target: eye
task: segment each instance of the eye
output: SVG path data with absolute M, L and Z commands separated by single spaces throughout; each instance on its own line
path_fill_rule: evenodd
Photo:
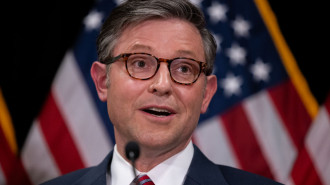
M 176 61 L 175 59 L 171 65 L 171 72 L 182 75 L 194 75 L 199 72 L 199 65 L 195 62 L 191 60 L 187 59 L 177 59 Z
M 189 74 L 192 73 L 192 67 L 189 65 L 185 64 L 181 64 L 178 66 L 177 67 L 178 72 L 185 74 Z
M 150 56 L 146 55 L 136 54 L 137 55 L 133 55 L 128 58 L 128 65 L 133 68 L 140 69 L 146 68 L 150 67 L 150 66 L 152 62 L 151 62 L 152 60 Z
M 150 55 L 142 54 L 134 54 L 130 56 L 127 61 L 127 69 L 130 75 L 135 77 L 138 78 L 143 78 L 150 77 L 153 72 L 157 69 L 157 60 L 151 56 Z
M 138 59 L 140 60 L 134 60 L 132 64 L 133 64 L 134 67 L 142 68 L 146 67 L 146 61 L 142 60 Z

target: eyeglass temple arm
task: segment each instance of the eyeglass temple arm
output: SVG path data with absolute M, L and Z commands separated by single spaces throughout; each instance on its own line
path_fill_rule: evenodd
M 122 55 L 119 55 L 115 57 L 108 57 L 105 59 L 101 61 L 101 63 L 106 64 L 108 65 L 113 63 L 122 57 Z

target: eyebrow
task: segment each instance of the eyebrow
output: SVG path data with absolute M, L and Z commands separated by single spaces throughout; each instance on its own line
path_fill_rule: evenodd
M 181 56 L 183 55 L 184 56 L 188 56 L 194 58 L 196 58 L 197 57 L 195 53 L 189 50 L 179 50 L 175 52 Z
M 129 47 L 129 49 L 134 51 L 135 50 L 143 50 L 151 51 L 155 50 L 151 47 L 146 45 L 138 44 L 134 44 L 133 46 Z
M 135 50 L 139 50 L 145 52 L 151 52 L 155 50 L 150 46 L 141 44 L 134 44 L 133 46 L 129 47 L 129 51 L 130 50 L 134 52 Z M 189 50 L 179 50 L 175 51 L 176 54 L 181 57 L 181 56 L 186 57 L 195 58 L 197 57 L 195 53 Z

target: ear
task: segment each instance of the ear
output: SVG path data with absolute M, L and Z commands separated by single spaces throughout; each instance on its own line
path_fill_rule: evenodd
M 201 113 L 205 113 L 206 112 L 210 102 L 215 93 L 217 89 L 217 77 L 214 75 L 209 75 L 211 76 L 207 76 L 207 82 L 204 94 L 204 96 L 201 109 Z
M 107 99 L 107 78 L 106 69 L 106 65 L 97 61 L 93 63 L 91 69 L 91 76 L 93 80 L 96 87 L 97 92 L 100 100 L 105 102 Z

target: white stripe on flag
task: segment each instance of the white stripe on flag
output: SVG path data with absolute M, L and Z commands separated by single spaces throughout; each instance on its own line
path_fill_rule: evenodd
M 287 185 L 295 185 L 295 184 L 291 177 L 288 177 L 290 178 L 286 181 L 287 182 L 283 184 Z
M 203 122 L 201 126 L 197 127 L 194 133 L 194 138 L 198 146 L 209 159 L 216 163 L 239 168 L 237 161 L 233 152 L 229 141 L 226 134 L 225 130 L 222 125 L 221 121 L 218 116 L 216 116 Z
M 264 154 L 277 181 L 283 182 L 287 179 L 291 169 L 297 153 L 291 140 L 283 124 L 278 115 L 276 110 L 271 102 L 270 98 L 266 92 L 260 92 L 244 101 L 243 106 L 246 112 L 259 143 Z
M 54 160 L 46 142 L 44 139 L 40 125 L 38 121 L 34 121 L 27 138 L 22 151 L 22 161 L 23 165 L 27 172 L 33 184 L 39 184 L 45 181 L 56 177 L 60 175 L 60 173 L 55 161 Z
M 81 73 L 74 57 L 73 52 L 69 51 L 65 56 L 55 79 L 52 90 L 56 101 L 64 119 L 69 129 L 86 166 L 90 166 L 98 164 L 107 154 L 111 150 L 112 144 L 97 110 Z
M 327 111 L 323 106 L 320 110 L 318 115 L 311 127 L 308 134 L 306 142 L 306 147 L 308 151 L 316 169 L 318 171 L 318 175 L 319 175 L 324 184 L 330 184 L 330 147 L 329 142 L 330 144 L 330 120 L 329 115 Z

